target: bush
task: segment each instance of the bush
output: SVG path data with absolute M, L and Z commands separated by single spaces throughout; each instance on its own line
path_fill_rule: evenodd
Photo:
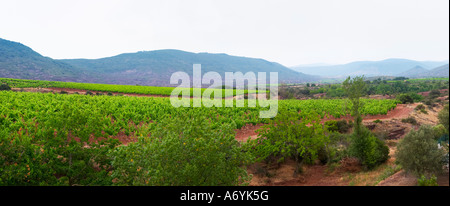
M 437 183 L 437 178 L 433 175 L 432 177 L 428 178 L 423 175 L 418 179 L 418 186 L 440 186 Z
M 432 90 L 431 92 L 430 90 L 429 97 L 430 98 L 435 98 L 440 96 L 441 94 L 439 90 Z
M 352 128 L 353 125 L 349 123 L 345 120 L 341 120 L 337 121 L 335 120 L 331 120 L 326 122 L 325 123 L 326 127 L 327 125 L 328 131 L 334 132 L 345 133 L 347 133 L 348 132 L 350 128 Z
M 436 141 L 433 137 L 433 128 L 430 126 L 424 125 L 419 128 L 418 132 L 413 130 L 404 137 L 398 144 L 396 153 L 396 157 L 398 162 L 406 171 L 418 176 L 425 174 L 428 174 L 442 171 L 442 163 L 441 161 L 444 155 L 443 151 L 439 149 Z
M 405 119 L 400 120 L 404 123 L 409 123 L 415 125 L 417 125 L 417 120 L 413 117 L 409 117 Z
M 415 110 L 420 110 L 425 109 L 425 106 L 422 104 L 418 104 L 420 105 L 416 106 Z
M 445 105 L 443 109 L 439 112 L 438 117 L 440 124 L 442 124 L 446 129 L 448 134 L 449 128 L 449 105 L 447 105 L 449 104 Z
M 435 140 L 441 139 L 443 137 L 448 134 L 448 133 L 445 127 L 441 124 L 434 126 L 433 129 L 433 135 Z
M 294 159 L 297 163 L 297 167 L 293 174 L 296 174 L 301 171 L 303 162 L 312 162 L 318 158 L 318 152 L 325 147 L 329 140 L 327 136 L 325 136 L 325 130 L 320 122 L 318 115 L 311 115 L 311 117 L 315 117 L 315 119 L 303 120 L 299 120 L 299 115 L 297 112 L 280 110 L 275 119 L 270 120 L 269 124 L 263 126 L 258 132 L 259 139 L 254 140 L 252 144 L 256 145 L 252 151 L 259 160 L 267 160 L 275 156 L 279 163 L 289 158 Z
M 377 123 L 382 123 L 382 121 L 378 119 L 376 120 L 375 120 L 372 122 L 379 124 Z
M 410 96 L 412 95 L 406 94 L 401 94 L 397 96 L 397 99 L 403 103 L 401 104 L 414 103 L 414 99 Z
M 337 123 L 338 122 L 334 120 L 330 120 L 330 121 L 325 122 L 325 126 L 327 127 L 328 131 L 334 132 L 338 132 L 339 130 Z
M 349 129 L 353 127 L 353 123 L 349 121 L 348 123 L 346 120 L 339 120 L 341 121 L 337 121 L 338 131 L 341 133 L 345 133 L 349 131 Z
M 0 91 L 10 91 L 11 89 L 11 87 L 9 85 L 5 84 L 1 84 L 0 87 Z
M 151 133 L 151 137 L 140 137 L 138 142 L 116 148 L 111 154 L 114 159 L 112 165 L 114 168 L 112 175 L 117 180 L 116 185 L 146 185 L 169 186 L 200 186 L 241 185 L 246 183 L 251 179 L 244 167 L 253 161 L 251 154 L 244 149 L 235 139 L 234 129 L 236 125 L 230 124 L 222 124 L 214 128 L 207 118 L 196 114 L 192 115 L 184 114 L 186 115 L 175 118 L 166 118 L 156 124 Z
M 366 167 L 366 169 L 371 169 L 386 161 L 389 157 L 389 148 L 385 145 L 384 141 L 381 140 L 376 137 L 365 127 L 360 128 L 355 130 L 351 137 L 351 143 L 349 149 L 350 155 L 354 157 L 358 158 L 362 165 Z
M 426 107 L 422 104 L 418 105 L 415 109 L 417 111 L 419 111 L 423 113 L 427 114 Z
M 60 91 L 60 94 L 68 94 L 68 92 L 64 91 Z
M 85 95 L 92 95 L 94 94 L 90 91 L 86 91 Z
M 110 91 L 109 93 L 108 91 L 107 96 L 113 96 L 113 95 Z

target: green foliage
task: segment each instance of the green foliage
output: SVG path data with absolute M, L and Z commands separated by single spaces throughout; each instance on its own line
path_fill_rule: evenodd
M 402 102 L 402 104 L 414 103 L 414 99 L 408 94 L 401 94 L 397 96 L 397 99 Z
M 376 120 L 375 120 L 372 122 L 379 124 L 377 123 L 382 123 L 382 121 L 378 119 Z
M 335 132 L 339 131 L 339 126 L 338 128 L 337 121 L 335 120 L 329 120 L 331 121 L 327 121 L 323 124 L 328 128 L 329 131 Z
M 354 77 L 352 80 L 349 76 L 343 83 L 343 87 L 348 97 L 352 103 L 353 104 L 352 111 L 352 116 L 356 118 L 355 121 L 359 125 L 362 120 L 360 116 L 361 113 L 359 109 L 364 105 L 360 102 L 360 98 L 366 94 L 366 88 L 367 90 L 366 84 L 364 80 L 364 76 L 360 76 L 362 77 Z
M 242 127 L 247 124 L 268 123 L 268 119 L 259 118 L 260 107 L 235 107 L 231 108 L 225 107 L 173 108 L 168 98 L 146 98 L 118 96 L 70 95 L 0 91 L 0 138 L 0 157 L 8 156 L 12 159 L 0 159 L 1 185 L 112 185 L 112 178 L 110 174 L 115 168 L 111 166 L 114 159 L 109 153 L 120 143 L 113 137 L 125 135 L 132 139 L 139 137 L 144 139 L 152 135 L 159 134 L 153 131 L 154 123 L 169 122 L 168 118 L 178 121 L 179 116 L 196 114 L 202 117 L 208 117 L 207 121 L 216 136 Z M 305 160 L 311 160 L 317 158 L 319 149 L 323 148 L 330 162 L 342 156 L 345 150 L 337 149 L 332 144 L 326 145 L 327 137 L 323 134 L 325 130 L 318 120 L 328 114 L 348 114 L 345 109 L 337 109 L 337 105 L 344 105 L 346 100 L 311 100 L 305 101 L 287 100 L 279 102 L 280 111 L 285 110 L 284 114 L 292 115 L 288 119 L 302 122 L 300 128 L 289 127 L 293 129 L 287 132 L 293 136 L 286 136 L 274 141 L 278 146 L 288 148 L 297 148 Z M 394 101 L 374 100 L 367 100 L 366 105 L 375 105 L 373 112 L 396 105 Z M 151 144 L 162 148 L 157 141 L 153 138 Z M 287 150 L 272 154 L 278 156 L 282 153 L 287 157 Z M 290 145 L 284 145 L 284 138 L 289 138 Z M 26 164 L 30 167 L 30 175 L 24 172 L 28 170 Z M 26 175 L 35 179 L 22 179 Z M 313 128 L 308 126 L 313 119 Z M 178 141 L 170 137 L 167 141 Z M 267 142 L 268 149 L 272 146 Z M 168 144 L 173 142 L 161 141 Z M 244 151 L 249 151 L 245 148 L 240 149 Z M 172 135 L 161 135 L 160 137 Z M 219 133 L 218 128 L 222 128 Z
M 265 160 L 271 157 L 276 157 L 280 163 L 288 158 L 292 158 L 298 163 L 296 172 L 300 172 L 303 161 L 311 162 L 318 158 L 318 153 L 328 142 L 328 138 L 325 134 L 325 130 L 321 124 L 319 119 L 315 115 L 311 115 L 311 119 L 306 119 L 298 120 L 298 112 L 280 111 L 276 118 L 265 125 L 259 130 L 258 139 L 253 142 L 256 145 L 253 151 L 260 160 Z
M 335 132 L 344 133 L 348 132 L 349 129 L 352 128 L 353 125 L 348 123 L 346 120 L 341 120 L 337 121 L 335 120 L 332 120 L 325 122 L 326 127 L 327 125 L 328 131 Z
M 409 123 L 413 125 L 417 125 L 417 120 L 413 117 L 410 117 L 400 120 L 404 123 Z
M 419 104 L 415 109 L 417 111 L 419 111 L 425 114 L 429 113 L 428 112 L 427 113 L 426 108 L 423 104 Z
M 417 132 L 413 130 L 404 137 L 398 144 L 396 154 L 396 158 L 399 164 L 407 171 L 419 176 L 423 174 L 430 174 L 442 171 L 442 163 L 441 161 L 444 155 L 442 150 L 438 149 L 437 143 L 433 136 L 433 128 L 426 125 L 422 125 Z
M 429 98 L 433 99 L 434 98 L 439 97 L 441 94 L 439 90 L 435 89 L 434 88 L 431 92 L 430 90 L 429 97 Z
M 97 95 L 101 92 L 116 92 L 121 93 L 144 94 L 150 94 L 159 95 L 170 96 L 175 87 L 165 87 L 143 86 L 123 85 L 101 84 L 88 83 L 66 82 L 52 81 L 34 80 L 14 79 L 4 78 L 0 78 L 0 83 L 12 85 L 19 88 L 30 87 L 38 88 L 36 87 L 49 88 L 65 88 L 86 90 L 90 92 L 89 96 L 94 94 L 90 91 L 98 91 Z M 260 93 L 256 90 L 245 90 L 233 89 L 232 96 L 239 95 L 251 93 Z M 200 96 L 207 89 L 203 88 L 199 89 L 191 88 L 186 88 L 187 92 L 192 96 L 196 96 L 196 93 L 194 91 L 200 90 Z M 216 89 L 213 91 L 222 93 L 222 97 L 228 97 L 225 95 L 227 89 Z M 263 93 L 267 93 L 267 91 L 262 91 Z
M 440 124 L 442 124 L 447 130 L 447 134 L 449 130 L 449 105 L 447 105 L 449 104 L 445 105 L 443 109 L 439 112 L 438 117 Z
M 377 166 L 386 161 L 389 157 L 389 148 L 385 145 L 384 141 L 381 140 L 374 136 L 368 129 L 364 127 L 356 128 L 354 132 L 351 136 L 351 143 L 349 147 L 349 152 L 351 156 L 358 158 L 362 165 L 368 169 L 372 169 Z
M 5 84 L 1 84 L 0 87 L 0 91 L 7 91 L 11 90 L 11 87 L 9 85 Z
M 429 178 L 425 177 L 427 176 L 422 175 L 417 181 L 418 181 L 418 186 L 439 186 L 437 182 L 437 177 L 433 175 Z
M 247 183 L 251 179 L 244 167 L 252 162 L 252 156 L 241 147 L 234 137 L 233 125 L 227 124 L 223 124 L 216 128 L 212 127 L 208 119 L 199 115 L 194 114 L 179 117 L 176 119 L 168 118 L 158 122 L 152 133 L 151 137 L 140 137 L 138 143 L 131 143 L 127 146 L 120 146 L 111 153 L 111 158 L 114 158 L 112 165 L 115 169 L 112 175 L 117 181 L 116 185 L 154 185 L 177 186 L 208 186 L 241 185 Z
M 360 97 L 364 95 L 366 86 L 364 81 L 364 77 L 356 77 L 351 80 L 349 76 L 343 84 L 346 91 L 349 97 L 353 104 L 352 114 L 355 120 L 354 131 L 351 137 L 351 143 L 349 147 L 349 152 L 351 156 L 358 158 L 362 165 L 368 169 L 371 169 L 380 164 L 386 161 L 389 157 L 389 149 L 382 140 L 375 137 L 367 128 L 362 126 L 362 119 L 360 111 L 362 105 L 360 101 Z
M 446 128 L 441 124 L 434 126 L 433 129 L 433 135 L 435 140 L 437 140 L 446 135 L 448 135 L 448 132 Z

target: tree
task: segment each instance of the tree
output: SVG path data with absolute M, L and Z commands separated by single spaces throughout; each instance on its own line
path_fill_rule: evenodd
M 438 148 L 437 142 L 434 139 L 432 126 L 424 125 L 419 128 L 418 131 L 413 130 L 404 137 L 399 143 L 397 147 L 396 156 L 398 163 L 402 166 L 405 171 L 410 172 L 417 176 L 426 175 L 430 175 L 442 171 L 442 159 L 444 155 L 444 151 Z
M 363 105 L 361 101 L 360 102 L 360 97 L 365 96 L 366 84 L 364 81 L 364 76 L 359 77 L 359 76 L 352 79 L 349 76 L 343 83 L 343 87 L 348 97 L 352 103 L 353 104 L 352 111 L 352 115 L 355 119 L 355 126 L 358 127 L 362 124 L 362 119 L 360 113 L 360 109 Z
M 280 110 L 275 119 L 270 120 L 269 124 L 263 126 L 258 132 L 260 137 L 252 142 L 256 145 L 254 150 L 252 150 L 259 159 L 260 160 L 266 160 L 272 158 L 277 158 L 279 163 L 289 158 L 291 158 L 295 160 L 297 164 L 294 174 L 301 173 L 303 161 L 312 162 L 318 157 L 319 150 L 323 148 L 329 140 L 328 136 L 325 135 L 325 130 L 321 123 L 317 114 L 311 114 L 309 118 L 300 120 L 298 112 L 285 110 Z
M 445 105 L 443 109 L 439 112 L 438 116 L 440 124 L 442 124 L 446 129 L 448 134 L 449 130 L 449 105 L 447 105 L 449 104 Z
M 389 149 L 382 140 L 380 140 L 373 135 L 367 128 L 362 126 L 362 118 L 360 112 L 360 108 L 363 106 L 361 100 L 360 102 L 360 97 L 364 96 L 366 89 L 366 84 L 364 81 L 364 76 L 360 77 L 354 77 L 352 80 L 349 76 L 343 83 L 343 87 L 346 93 L 353 105 L 352 108 L 352 115 L 354 119 L 354 131 L 351 137 L 351 143 L 349 147 L 350 154 L 358 159 L 367 169 L 371 169 L 383 162 L 385 162 L 389 157 Z
M 242 145 L 236 141 L 234 131 L 235 125 L 226 123 L 215 126 L 211 124 L 209 119 L 196 113 L 191 114 L 182 114 L 176 118 L 166 118 L 157 123 L 151 131 L 151 137 L 139 137 L 139 142 L 131 143 L 126 146 L 117 147 L 110 155 L 115 159 L 112 163 L 114 169 L 112 176 L 117 179 L 117 185 L 144 185 L 167 186 L 229 186 L 246 184 L 251 178 L 244 167 L 254 161 L 250 153 L 245 151 Z

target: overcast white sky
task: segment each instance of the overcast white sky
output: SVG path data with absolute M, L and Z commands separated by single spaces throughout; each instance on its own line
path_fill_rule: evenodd
M 97 58 L 113 56 L 121 53 L 165 49 L 177 49 L 194 52 L 226 53 L 232 55 L 262 58 L 289 66 L 302 64 L 321 63 L 335 64 L 361 60 L 379 60 L 389 58 L 405 58 L 417 60 L 447 60 L 449 56 L 449 0 L 443 0 L 207 0 L 43 0 L 0 0 L 0 37 L 25 44 L 45 56 L 57 59 L 70 58 Z

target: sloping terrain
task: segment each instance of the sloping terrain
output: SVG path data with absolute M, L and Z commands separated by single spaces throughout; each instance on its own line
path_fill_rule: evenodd
M 280 64 L 261 59 L 233 56 L 225 54 L 194 53 L 177 50 L 161 50 L 122 54 L 112 57 L 97 59 L 77 59 L 55 60 L 48 57 L 44 57 L 30 48 L 22 44 L 2 39 L 0 39 L 0 77 L 26 79 L 64 81 L 130 85 L 170 86 L 170 77 L 175 72 L 182 71 L 187 73 L 192 76 L 193 64 L 202 64 L 202 74 L 212 71 L 218 72 L 224 80 L 225 76 L 225 72 L 241 72 L 244 74 L 248 72 L 266 72 L 267 78 L 270 72 L 278 72 L 278 78 L 279 82 L 290 83 L 299 83 L 318 80 L 319 77 L 304 74 L 290 69 Z

